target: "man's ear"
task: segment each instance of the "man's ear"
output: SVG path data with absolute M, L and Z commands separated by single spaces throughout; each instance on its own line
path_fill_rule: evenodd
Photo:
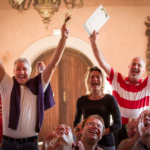
M 128 65 L 128 70 L 130 67 L 130 65 Z

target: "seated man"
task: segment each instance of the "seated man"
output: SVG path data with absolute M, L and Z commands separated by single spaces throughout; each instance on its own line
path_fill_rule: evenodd
M 74 129 L 75 136 L 77 141 L 80 140 L 81 140 L 82 132 L 82 123 L 79 123 Z
M 150 110 L 146 110 L 144 111 L 143 112 L 139 117 L 137 123 L 138 124 L 136 128 L 136 132 L 135 136 L 126 143 L 120 150 L 146 150 L 150 149 Z M 139 142 L 142 142 L 142 144 L 139 144 Z
M 54 129 L 54 132 L 52 132 L 49 134 L 48 135 L 44 140 L 42 148 L 42 150 L 71 150 L 73 146 L 74 144 L 75 146 L 75 143 L 73 139 L 73 134 L 71 128 L 68 126 L 63 124 L 61 125 L 60 125 Z
M 118 150 L 119 150 L 127 143 L 128 143 L 129 140 L 134 137 L 136 133 L 137 119 L 135 118 L 131 118 L 131 120 L 130 118 L 126 128 L 129 139 L 128 138 L 123 140 L 122 140 L 117 149 Z M 139 142 L 138 144 L 140 144 Z
M 92 150 L 103 150 L 99 148 L 98 149 L 97 143 L 102 137 L 103 133 L 105 129 L 103 120 L 100 116 L 96 115 L 91 115 L 83 121 L 82 126 L 83 133 L 81 139 L 81 141 L 78 141 L 77 144 L 76 149 L 81 150 L 87 150 L 85 149 Z M 54 131 L 55 132 L 50 133 L 44 140 L 42 148 L 42 150 L 72 150 L 72 146 L 73 148 L 75 144 L 73 140 L 73 135 L 70 127 L 66 125 L 61 125 L 57 127 L 56 127 Z
M 105 129 L 104 122 L 102 118 L 98 115 L 92 115 L 90 116 L 83 121 L 82 126 L 82 131 L 83 129 L 82 134 L 81 141 L 78 141 L 77 146 L 78 146 L 78 150 L 87 150 L 85 149 L 92 150 L 103 150 L 97 146 L 98 141 L 101 139 Z

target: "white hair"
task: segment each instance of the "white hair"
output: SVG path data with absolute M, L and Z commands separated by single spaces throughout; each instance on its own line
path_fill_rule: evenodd
M 31 63 L 30 63 L 28 59 L 24 58 L 19 58 L 17 59 L 16 59 L 14 63 L 14 67 L 13 70 L 15 70 L 15 65 L 19 62 L 24 62 L 28 64 L 30 72 L 31 71 L 32 71 Z

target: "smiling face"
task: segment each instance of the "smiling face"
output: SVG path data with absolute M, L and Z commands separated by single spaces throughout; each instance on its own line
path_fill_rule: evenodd
M 128 76 L 130 81 L 131 80 L 132 83 L 132 80 L 137 80 L 138 81 L 141 77 L 141 76 L 145 71 L 145 63 L 141 58 L 137 57 L 138 58 L 134 58 L 129 66 L 129 71 Z
M 60 125 L 54 129 L 54 134 L 55 132 L 57 136 L 58 137 L 54 139 L 53 138 L 52 143 L 55 144 L 61 141 L 62 143 L 68 145 L 72 146 L 72 144 L 74 141 L 73 140 L 73 136 L 71 128 L 68 126 L 63 124 L 61 125 Z
M 133 138 L 134 137 L 136 133 L 136 129 L 137 121 L 134 120 L 130 122 L 127 127 L 127 133 L 129 138 Z
M 89 86 L 91 91 L 100 90 L 101 90 L 103 82 L 102 79 L 102 77 L 99 71 L 93 71 L 90 73 L 89 82 Z
M 103 130 L 103 125 L 101 121 L 99 119 L 95 118 L 89 118 L 85 123 L 84 128 L 83 126 L 83 130 L 82 134 L 83 132 L 81 139 L 81 141 L 91 143 L 97 144 L 98 141 L 102 138 Z
M 16 63 L 14 69 L 14 74 L 15 78 L 20 85 L 25 85 L 29 79 L 31 74 L 31 71 L 30 71 L 28 63 L 20 61 Z

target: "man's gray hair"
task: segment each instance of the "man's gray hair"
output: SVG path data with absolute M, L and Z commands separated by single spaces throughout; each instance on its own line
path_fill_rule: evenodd
M 19 62 L 24 62 L 28 64 L 30 72 L 31 71 L 32 71 L 31 63 L 30 63 L 28 59 L 24 58 L 19 58 L 15 60 L 14 65 L 14 71 L 15 69 L 15 65 Z
M 133 121 L 137 121 L 137 118 L 129 118 L 128 125 L 127 123 L 126 128 L 126 129 L 128 133 L 128 128 L 129 124 Z

